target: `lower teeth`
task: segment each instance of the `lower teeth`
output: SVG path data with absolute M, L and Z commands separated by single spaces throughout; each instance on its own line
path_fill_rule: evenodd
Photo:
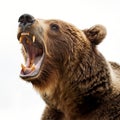
M 34 64 L 30 67 L 26 67 L 22 64 L 21 63 L 22 71 L 24 74 L 28 74 L 35 70 L 35 65 Z

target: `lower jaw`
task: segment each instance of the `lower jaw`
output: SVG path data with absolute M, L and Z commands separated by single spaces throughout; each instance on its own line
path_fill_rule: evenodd
M 25 81 L 30 82 L 35 81 L 37 79 L 37 75 L 35 76 L 30 77 L 32 76 L 24 76 L 24 77 L 20 75 L 20 78 Z
M 27 74 L 23 74 L 22 71 L 19 76 L 21 77 L 19 78 L 25 79 L 23 80 L 30 81 L 36 79 L 41 69 L 42 64 L 44 57 L 44 53 L 41 58 L 35 66 L 35 70 L 34 70 Z
M 24 75 L 20 73 L 20 77 L 25 80 L 30 80 L 35 79 L 38 74 L 38 72 L 37 71 L 33 71 L 35 72 Z

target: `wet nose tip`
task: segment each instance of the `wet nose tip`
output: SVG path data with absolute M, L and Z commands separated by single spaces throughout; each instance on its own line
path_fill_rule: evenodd
M 35 20 L 33 16 L 29 14 L 24 14 L 19 17 L 18 22 L 21 22 L 19 23 L 25 25 L 28 24 L 32 24 Z

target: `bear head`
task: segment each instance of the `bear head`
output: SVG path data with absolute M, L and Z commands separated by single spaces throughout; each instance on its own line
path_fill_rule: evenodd
M 73 25 L 69 23 L 59 20 L 50 20 L 36 19 L 30 15 L 24 14 L 19 19 L 20 24 L 19 25 L 18 32 L 18 36 L 17 34 L 18 39 L 22 45 L 22 49 L 25 60 L 25 65 L 22 64 L 22 69 L 20 73 L 20 77 L 25 80 L 30 82 L 34 85 L 38 87 L 42 90 L 46 89 L 50 89 L 57 88 L 60 83 L 68 84 L 79 83 L 79 86 L 81 90 L 81 94 L 86 93 L 91 90 L 90 86 L 94 87 L 91 81 L 92 81 L 91 77 L 97 76 L 95 83 L 98 84 L 97 79 L 102 77 L 103 81 L 99 82 L 99 84 L 101 84 L 106 83 L 101 88 L 99 87 L 97 91 L 97 92 L 102 91 L 102 95 L 105 91 L 105 89 L 108 89 L 109 84 L 104 77 L 110 74 L 105 72 L 108 70 L 105 59 L 97 49 L 96 46 L 100 43 L 102 42 L 106 35 L 106 30 L 104 26 L 100 25 L 96 25 L 88 29 L 81 30 L 77 28 Z M 107 73 L 99 76 L 99 72 Z M 94 94 L 94 91 L 90 92 Z

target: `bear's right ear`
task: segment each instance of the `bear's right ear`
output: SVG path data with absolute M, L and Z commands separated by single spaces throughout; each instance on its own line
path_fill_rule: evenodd
M 95 45 L 97 45 L 102 42 L 102 41 L 105 37 L 107 32 L 105 27 L 101 25 L 96 25 L 88 29 L 84 29 L 83 32 L 84 32 L 86 36 L 91 42 L 92 43 Z

